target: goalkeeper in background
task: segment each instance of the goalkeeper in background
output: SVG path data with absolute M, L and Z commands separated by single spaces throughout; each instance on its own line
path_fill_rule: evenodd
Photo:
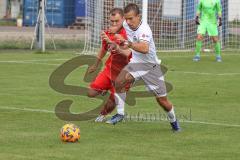
M 222 24 L 222 9 L 220 0 L 200 0 L 197 8 L 196 23 L 198 25 L 197 34 L 196 47 L 195 52 L 195 56 L 193 59 L 193 61 L 200 61 L 200 52 L 202 47 L 202 43 L 203 37 L 204 36 L 207 31 L 208 33 L 208 34 L 211 38 L 213 40 L 216 54 L 216 60 L 217 62 L 221 62 L 222 61 L 221 56 L 221 46 L 218 37 L 218 26 L 221 26 Z

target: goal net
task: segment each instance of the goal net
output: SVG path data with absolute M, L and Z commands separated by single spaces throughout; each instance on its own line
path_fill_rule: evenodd
M 195 44 L 197 32 L 197 27 L 195 23 L 196 10 L 198 2 L 198 0 L 86 0 L 86 12 L 87 18 L 85 38 L 85 47 L 84 51 L 87 53 L 91 53 L 96 54 L 97 49 L 101 47 L 101 43 L 100 32 L 108 27 L 109 15 L 109 11 L 114 7 L 123 7 L 130 3 L 137 3 L 141 9 L 142 13 L 147 13 L 147 20 L 152 30 L 156 46 L 159 51 L 164 51 L 168 50 L 172 51 L 177 50 L 175 51 L 187 50 L 191 51 L 195 48 Z M 219 36 L 221 43 L 223 49 L 240 49 L 240 9 L 240 1 L 236 0 L 221 0 L 222 7 L 223 23 L 222 27 L 219 27 Z M 212 49 L 213 47 L 210 39 L 206 34 L 204 41 L 203 49 Z M 147 6 L 142 4 L 147 3 Z

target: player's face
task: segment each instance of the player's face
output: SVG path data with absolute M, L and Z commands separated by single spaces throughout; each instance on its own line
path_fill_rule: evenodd
M 119 28 L 122 28 L 123 21 L 123 17 L 119 14 L 114 14 L 116 15 L 111 15 L 110 18 L 110 29 L 111 27 L 114 31 L 114 33 L 115 33 L 121 29 Z
M 134 11 L 130 11 L 130 12 L 124 14 L 124 19 L 125 17 L 126 22 L 130 28 L 134 30 L 137 29 L 137 28 L 139 25 L 141 21 L 140 16 L 141 15 L 137 15 Z

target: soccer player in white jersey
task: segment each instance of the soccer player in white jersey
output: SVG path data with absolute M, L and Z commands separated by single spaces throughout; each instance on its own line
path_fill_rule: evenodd
M 141 18 L 139 8 L 136 4 L 130 2 L 124 9 L 124 16 L 125 20 L 123 25 L 127 33 L 128 41 L 120 37 L 122 36 L 116 36 L 119 40 L 123 42 L 120 46 L 116 44 L 113 48 L 117 50 L 122 54 L 129 54 L 129 47 L 132 52 L 132 57 L 129 64 L 121 71 L 117 78 L 115 82 L 115 89 L 116 91 L 115 96 L 115 100 L 117 107 L 117 114 L 112 117 L 107 123 L 116 124 L 124 119 L 124 106 L 126 95 L 124 90 L 124 86 L 128 83 L 132 83 L 138 80 L 143 80 L 148 90 L 152 92 L 156 98 L 158 103 L 167 113 L 173 131 L 180 131 L 180 127 L 175 115 L 173 106 L 167 98 L 167 92 L 163 74 L 160 68 L 161 61 L 157 58 L 155 44 L 153 39 L 152 32 L 148 24 L 141 21 Z

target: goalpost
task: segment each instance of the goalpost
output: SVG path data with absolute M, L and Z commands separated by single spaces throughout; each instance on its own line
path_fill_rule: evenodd
M 86 13 L 87 19 L 85 37 L 85 45 L 84 52 L 90 54 L 96 54 L 98 49 L 101 47 L 101 43 L 100 32 L 108 27 L 109 11 L 114 7 L 120 7 L 122 8 L 129 3 L 137 3 L 141 10 L 143 20 L 148 22 L 152 30 L 156 46 L 158 51 L 194 51 L 197 32 L 197 27 L 195 23 L 196 10 L 198 2 L 198 0 L 86 0 Z M 240 5 L 240 1 L 236 0 L 221 0 L 222 8 L 223 10 L 222 14 L 223 23 L 222 27 L 219 27 L 219 37 L 221 41 L 222 48 L 226 50 L 231 49 L 231 50 L 240 49 L 240 10 L 239 12 Z M 212 43 L 208 36 L 205 36 L 203 45 L 203 49 L 212 49 Z

